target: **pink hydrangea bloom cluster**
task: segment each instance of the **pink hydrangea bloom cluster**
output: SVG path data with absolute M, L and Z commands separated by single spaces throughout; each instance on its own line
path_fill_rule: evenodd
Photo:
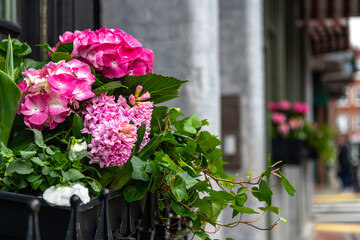
M 101 168 L 116 165 L 124 165 L 129 159 L 136 141 L 137 141 L 137 131 L 140 126 L 146 124 L 146 129 L 145 134 L 141 144 L 140 149 L 146 145 L 149 140 L 150 124 L 153 106 L 153 102 L 139 102 L 150 98 L 150 94 L 147 92 L 141 96 L 139 96 L 142 87 L 138 86 L 136 93 L 129 98 L 132 108 L 128 105 L 127 100 L 120 95 L 116 103 L 114 96 L 108 96 L 104 93 L 94 98 L 85 105 L 82 113 L 84 116 L 84 128 L 81 133 L 92 134 L 92 139 L 89 145 L 91 149 L 89 153 L 91 159 L 90 164 L 94 163 L 99 164 Z
M 293 131 L 298 131 L 303 129 L 305 121 L 304 119 L 309 110 L 309 106 L 303 102 L 294 102 L 292 105 L 288 100 L 283 100 L 279 102 L 268 102 L 268 108 L 272 113 L 272 119 L 273 125 L 277 130 L 280 135 L 285 137 Z
M 107 78 L 119 78 L 129 74 L 130 75 L 143 75 L 153 71 L 154 52 L 151 49 L 142 48 L 142 44 L 132 36 L 119 29 L 109 29 L 104 27 L 95 31 L 88 30 L 71 32 L 66 32 L 58 38 L 61 40 L 57 43 L 57 47 L 62 43 L 73 42 L 73 51 L 71 54 L 72 58 L 78 59 L 93 66 L 97 71 L 101 71 Z
M 51 62 L 47 64 L 40 70 L 31 69 L 24 71 L 25 79 L 18 85 L 23 94 L 18 113 L 23 114 L 25 123 L 28 127 L 39 130 L 49 127 L 52 129 L 65 120 L 71 110 L 69 105 L 73 105 L 77 109 L 79 102 L 92 97 L 95 95 L 91 90 L 91 85 L 95 82 L 95 78 L 92 74 L 89 66 L 78 60 L 73 60 L 68 62 L 62 61 L 57 63 Z

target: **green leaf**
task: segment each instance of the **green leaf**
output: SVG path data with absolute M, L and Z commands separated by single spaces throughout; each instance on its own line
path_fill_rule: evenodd
M 11 173 L 15 172 L 19 174 L 25 175 L 30 173 L 33 172 L 32 164 L 26 162 L 21 160 L 12 160 L 9 165 L 6 169 L 6 173 Z
M 186 188 L 186 184 L 182 178 L 178 176 L 176 176 L 174 181 L 172 185 L 171 186 L 171 191 L 172 193 L 176 199 L 176 200 L 180 202 L 188 197 Z
M 163 134 L 161 134 L 151 139 L 146 145 L 137 155 L 139 158 L 144 159 L 148 159 L 152 155 L 159 145 L 160 144 L 163 137 Z
M 47 147 L 44 142 L 42 132 L 39 131 L 35 129 L 28 129 L 32 131 L 33 131 L 34 135 L 34 137 L 36 145 L 37 145 L 41 148 L 47 148 Z
M 51 57 L 52 61 L 56 63 L 60 61 L 65 60 L 66 62 L 69 61 L 73 60 L 74 58 L 71 57 L 69 53 L 63 52 L 57 52 L 53 53 Z
M 151 99 L 155 104 L 163 102 L 178 97 L 178 93 L 181 87 L 181 85 L 187 81 L 182 81 L 173 77 L 168 77 L 150 73 L 146 75 L 134 76 L 125 75 L 122 79 L 122 83 L 129 88 L 121 93 L 122 96 L 126 97 L 126 98 L 132 94 L 134 94 L 137 86 L 140 85 L 143 87 L 142 93 L 147 91 L 151 94 Z
M 175 122 L 175 124 L 174 124 L 177 130 L 187 132 L 185 133 L 195 134 L 202 125 L 201 121 L 197 115 L 194 114 L 190 116 L 186 118 L 185 118 L 180 121 Z
M 80 131 L 84 128 L 84 124 L 82 119 L 80 115 L 78 113 L 74 113 L 73 121 L 73 125 L 72 129 L 73 135 L 75 138 L 80 139 L 84 137 Z
M 259 201 L 265 201 L 269 206 L 271 205 L 271 201 L 272 195 L 273 194 L 266 181 L 262 180 L 261 181 L 258 189 L 257 187 L 252 188 L 252 193 L 254 197 L 258 198 Z
M 126 163 L 123 168 L 118 168 L 117 172 L 111 176 L 112 178 L 110 185 L 109 183 L 109 188 L 120 189 L 124 187 L 131 179 L 132 170 L 132 166 L 130 163 Z M 103 177 L 103 174 L 102 175 Z
M 194 232 L 194 234 L 204 240 L 206 240 L 210 237 L 209 236 L 207 233 L 203 232 Z
M 167 168 L 182 174 L 182 173 L 186 172 L 184 170 L 180 168 L 180 166 L 175 163 L 168 155 L 161 152 L 156 152 L 154 153 L 155 157 L 155 162 Z
M 44 161 L 43 161 L 38 157 L 34 157 L 30 159 L 32 162 L 42 167 L 46 166 L 45 165 Z
M 270 211 L 278 215 L 279 213 L 279 209 L 281 208 L 272 206 L 267 206 L 265 207 L 259 207 L 260 210 L 265 211 Z
M 142 143 L 144 135 L 145 135 L 146 127 L 146 125 L 144 124 L 142 125 L 141 125 L 137 131 L 137 140 L 134 147 L 133 146 L 132 155 L 134 155 L 139 151 L 141 143 Z
M 4 72 L 0 70 L 0 141 L 2 141 L 5 146 L 7 146 L 14 119 L 22 96 L 22 92 L 10 76 Z
M 31 185 L 34 190 L 38 189 L 38 188 L 43 181 L 43 179 L 40 179 L 36 181 L 31 183 Z
M 68 181 L 72 181 L 75 182 L 85 177 L 81 172 L 75 169 L 70 169 L 66 172 L 62 171 L 62 175 L 64 179 L 64 180 Z
M 149 181 L 149 177 L 148 173 L 151 173 L 152 171 L 151 164 L 148 162 L 144 161 L 140 159 L 135 156 L 133 156 L 130 160 L 133 170 L 131 176 L 132 179 L 145 181 Z
M 19 41 L 20 40 L 13 38 L 15 39 L 11 39 L 12 46 L 13 52 L 13 56 L 16 57 L 22 57 L 27 55 L 31 53 L 31 51 L 32 51 L 30 47 L 27 43 L 23 43 Z M 8 48 L 8 44 L 9 40 L 7 39 L 3 39 L 0 43 L 0 55 L 4 57 L 6 57 Z
M 281 182 L 283 185 L 285 189 L 290 196 L 294 196 L 294 194 L 296 191 L 295 189 L 288 180 L 283 174 L 280 170 L 279 172 L 281 176 Z
M 150 182 L 136 181 L 134 185 L 131 185 L 127 186 L 124 190 L 124 196 L 126 201 L 128 202 L 132 202 L 134 201 L 143 199 L 147 190 L 149 183 Z
M 288 223 L 286 219 L 282 217 L 278 216 L 278 219 L 285 223 Z
M 254 210 L 254 209 L 242 206 L 242 207 L 237 206 L 233 205 L 229 206 L 238 212 L 242 214 L 260 214 Z
M 269 183 L 271 171 L 271 164 L 270 153 L 268 156 L 267 168 L 264 174 L 264 175 L 267 179 L 268 184 Z
M 5 158 L 9 158 L 13 157 L 13 153 L 11 149 L 7 148 L 3 143 L 4 142 L 0 141 L 0 156 L 1 156 Z
M 104 84 L 97 88 L 91 91 L 95 93 L 95 95 L 100 95 L 102 93 L 112 91 L 121 88 L 126 88 L 126 86 L 121 83 L 123 82 L 119 81 L 114 81 Z
M 13 52 L 12 43 L 10 35 L 8 35 L 8 39 L 7 54 L 5 64 L 5 73 L 7 73 L 14 81 L 14 65 Z
M 178 173 L 177 176 L 178 176 L 185 182 L 186 188 L 187 190 L 191 188 L 199 182 L 200 181 L 192 177 L 186 172 L 183 173 Z
M 35 156 L 37 153 L 36 151 L 20 151 L 20 156 L 21 154 L 22 159 L 29 159 Z
M 87 180 L 87 182 L 90 187 L 90 191 L 96 194 L 100 193 L 102 187 L 100 183 L 94 179 L 90 179 L 92 180 Z
M 70 43 L 62 43 L 58 46 L 56 48 L 56 52 L 64 52 L 70 54 L 72 53 L 73 49 L 73 42 L 68 42 Z
M 164 201 L 160 200 L 158 200 L 157 203 L 158 207 L 161 212 L 164 210 L 165 206 L 165 205 Z
M 47 44 L 37 44 L 35 45 L 41 47 L 52 54 L 54 53 L 54 49 L 53 51 L 52 48 L 48 45 L 50 44 L 45 43 Z
M 28 182 L 32 183 L 40 179 L 41 177 L 41 175 L 31 174 L 26 178 Z

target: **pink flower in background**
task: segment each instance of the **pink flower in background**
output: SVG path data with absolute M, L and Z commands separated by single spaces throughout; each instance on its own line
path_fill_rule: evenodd
M 31 69 L 27 70 L 23 73 L 25 77 L 23 81 L 18 84 L 23 94 L 18 113 L 24 114 L 24 119 L 27 126 L 40 130 L 49 127 L 52 129 L 56 127 L 58 123 L 63 122 L 70 113 L 70 109 L 69 105 L 73 105 L 76 109 L 79 105 L 77 102 L 96 96 L 91 90 L 91 86 L 95 81 L 95 77 L 91 74 L 91 70 L 89 66 L 77 60 L 73 60 L 68 62 L 62 61 L 56 63 L 50 62 L 39 70 Z
M 280 123 L 282 124 L 279 124 L 277 128 L 280 134 L 283 136 L 287 135 L 289 133 L 290 129 L 289 125 L 285 123 Z
M 131 108 L 124 97 L 119 96 L 117 103 L 114 96 L 108 96 L 104 93 L 90 100 L 84 107 L 82 113 L 84 117 L 84 129 L 80 131 L 83 133 L 92 134 L 91 144 L 88 146 L 92 149 L 89 153 L 91 157 L 90 163 L 98 163 L 100 167 L 116 165 L 123 165 L 128 161 L 137 138 L 137 132 L 138 128 L 145 124 L 146 128 L 145 134 L 140 146 L 140 149 L 148 143 L 150 131 L 150 123 L 153 106 L 153 102 L 139 102 L 150 98 L 150 94 L 147 92 L 140 96 L 142 87 L 138 86 L 136 90 L 135 96 L 130 97 L 133 106 Z
M 285 114 L 277 112 L 273 113 L 272 117 L 272 121 L 276 124 L 278 124 L 286 122 L 287 118 Z
M 271 111 L 276 111 L 278 108 L 276 103 L 271 101 L 269 102 L 268 103 L 268 109 Z
M 287 110 L 291 109 L 291 104 L 290 102 L 286 100 L 283 100 L 279 102 L 278 105 L 278 109 L 283 110 Z
M 71 56 L 93 66 L 95 70 L 100 71 L 108 78 L 120 78 L 128 74 L 133 75 L 140 75 L 152 72 L 152 67 L 154 59 L 154 55 L 152 51 L 148 49 L 142 48 L 142 44 L 132 36 L 119 29 L 108 29 L 104 27 L 95 31 L 87 30 L 83 31 L 67 32 L 58 38 L 61 40 L 57 43 L 57 46 L 65 42 L 73 42 L 73 49 Z
M 289 124 L 290 128 L 294 130 L 301 129 L 304 127 L 304 119 L 298 117 L 296 118 L 290 118 L 289 120 Z
M 306 103 L 302 102 L 297 102 L 293 103 L 293 110 L 298 113 L 303 114 L 307 114 L 309 111 L 309 107 Z

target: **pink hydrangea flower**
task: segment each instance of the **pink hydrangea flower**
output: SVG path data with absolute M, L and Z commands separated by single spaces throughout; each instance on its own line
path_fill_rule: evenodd
M 278 109 L 281 110 L 287 110 L 291 109 L 291 104 L 290 102 L 286 100 L 283 100 L 279 102 L 278 105 Z
M 277 128 L 280 134 L 283 136 L 287 135 L 289 133 L 290 129 L 289 125 L 285 123 L 280 123 L 282 124 L 279 124 Z
M 268 102 L 268 108 L 270 111 L 274 111 L 278 110 L 277 104 L 274 102 Z
M 290 118 L 289 121 L 289 125 L 291 129 L 296 130 L 302 129 L 304 126 L 304 119 L 297 117 L 295 118 Z
M 149 49 L 142 48 L 142 44 L 132 36 L 119 29 L 108 29 L 104 27 L 95 31 L 87 30 L 83 31 L 67 32 L 63 35 L 59 37 L 60 41 L 56 45 L 67 42 L 73 42 L 73 51 L 71 54 L 72 57 L 80 60 L 93 66 L 97 71 L 101 71 L 107 78 L 119 78 L 128 74 L 133 75 L 140 75 L 152 72 L 152 67 L 154 59 L 154 53 Z
M 84 128 L 81 132 L 83 133 L 92 134 L 92 138 L 90 146 L 91 150 L 89 153 L 91 157 L 90 163 L 94 163 L 99 164 L 101 168 L 116 165 L 124 165 L 129 159 L 136 141 L 137 141 L 137 129 L 145 123 L 146 129 L 140 148 L 144 147 L 149 141 L 151 114 L 152 114 L 153 102 L 139 102 L 150 98 L 150 94 L 147 92 L 140 96 L 142 87 L 138 86 L 136 90 L 135 96 L 129 97 L 132 107 L 128 105 L 127 100 L 120 95 L 116 103 L 114 96 L 108 96 L 104 93 L 90 100 L 84 107 L 82 113 L 84 117 Z
M 293 110 L 298 113 L 303 114 L 307 114 L 309 112 L 309 108 L 308 104 L 307 104 L 303 102 L 296 102 L 294 103 L 293 104 Z
M 95 77 L 91 74 L 91 70 L 88 65 L 77 60 L 73 60 L 68 62 L 62 61 L 56 63 L 50 62 L 39 70 L 31 69 L 24 71 L 25 79 L 18 85 L 23 94 L 18 113 L 24 115 L 25 124 L 31 128 L 41 130 L 48 127 L 51 129 L 55 128 L 57 124 L 63 122 L 70 113 L 70 104 L 77 108 L 78 102 L 96 96 L 91 90 L 91 86 L 95 81 Z
M 287 118 L 285 114 L 277 112 L 276 112 L 272 114 L 272 121 L 276 124 L 284 123 L 285 122 Z

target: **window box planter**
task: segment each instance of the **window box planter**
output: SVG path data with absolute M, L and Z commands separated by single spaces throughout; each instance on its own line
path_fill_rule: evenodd
M 273 163 L 280 161 L 284 164 L 299 164 L 303 161 L 307 160 L 314 157 L 316 153 L 305 141 L 298 139 L 288 138 L 290 139 L 279 138 L 275 138 L 277 139 L 272 139 L 272 156 L 271 158 Z
M 153 227 L 154 223 L 153 219 L 155 218 L 155 210 L 151 213 L 150 209 L 154 210 L 153 206 L 152 195 L 148 194 L 150 198 L 146 200 L 142 200 L 128 204 L 125 201 L 121 191 L 114 191 L 100 197 L 93 198 L 89 203 L 76 206 L 74 211 L 74 206 L 70 207 L 66 207 L 50 206 L 43 198 L 39 197 L 15 193 L 0 191 L 0 227 L 0 239 L 25 239 L 29 231 L 29 222 L 32 215 L 29 203 L 36 199 L 40 202 L 40 210 L 37 214 L 39 232 L 42 240 L 46 239 L 59 240 L 67 239 L 67 232 L 75 230 L 68 226 L 73 225 L 77 228 L 81 238 L 72 237 L 69 239 L 79 239 L 83 240 L 90 239 L 104 239 L 104 232 L 106 232 L 106 226 L 99 232 L 103 235 L 97 238 L 95 237 L 99 224 L 107 224 L 115 234 L 119 234 L 119 229 L 123 227 L 122 232 L 130 231 L 131 233 L 140 234 L 134 230 L 140 230 L 139 220 L 144 216 L 143 212 L 147 210 L 147 218 L 150 218 L 150 225 L 146 226 L 145 221 L 141 225 L 142 229 L 149 229 Z M 108 209 L 108 214 L 102 214 L 103 209 Z M 72 210 L 76 214 L 76 218 L 72 217 Z M 128 238 L 123 239 L 132 239 L 129 234 Z M 128 221 L 125 224 L 122 220 Z M 129 206 L 128 211 L 125 206 Z

